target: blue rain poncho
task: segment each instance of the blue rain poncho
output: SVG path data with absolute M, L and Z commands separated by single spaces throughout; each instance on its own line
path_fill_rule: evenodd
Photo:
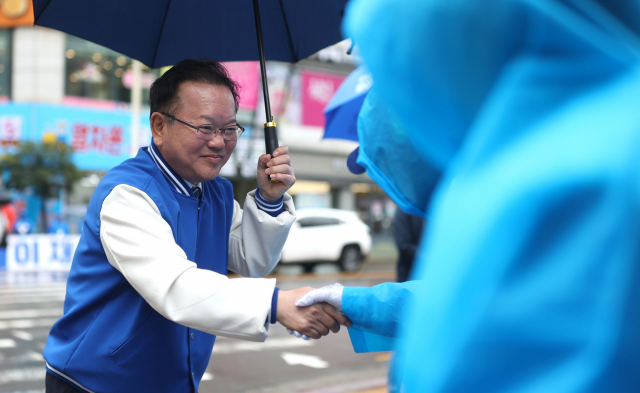
M 406 392 L 640 392 L 640 339 L 640 308 L 636 303 L 640 296 L 640 2 L 629 0 L 352 0 L 345 16 L 345 34 L 354 38 L 385 102 L 398 116 L 415 153 L 444 171 L 429 208 L 430 224 L 412 278 L 422 280 L 400 318 L 399 349 L 394 373 Z M 368 155 L 373 163 L 385 157 Z M 419 167 L 407 166 L 405 171 L 420 171 Z

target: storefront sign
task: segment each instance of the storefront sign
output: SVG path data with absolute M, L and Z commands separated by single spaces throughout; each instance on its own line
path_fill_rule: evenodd
M 252 62 L 227 62 L 223 63 L 229 72 L 231 77 L 240 87 L 240 97 L 239 108 L 242 109 L 251 111 L 255 110 L 258 98 L 259 84 L 259 63 L 254 61 Z
M 80 235 L 36 234 L 32 235 L 8 235 L 8 241 L 6 263 L 7 271 L 32 271 L 36 270 L 47 271 L 69 271 L 75 250 L 80 239 Z
M 327 105 L 346 76 L 308 71 L 302 71 L 303 110 L 302 121 L 303 125 L 318 126 L 324 127 L 325 122 L 324 109 Z

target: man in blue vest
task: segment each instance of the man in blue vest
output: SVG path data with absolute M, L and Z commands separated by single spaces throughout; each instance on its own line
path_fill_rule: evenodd
M 185 60 L 175 65 L 153 84 L 150 93 L 152 143 L 133 158 L 112 169 L 102 180 L 91 199 L 68 281 L 63 317 L 53 326 L 43 353 L 47 363 L 47 392 L 197 392 L 200 380 L 207 367 L 216 335 L 263 342 L 268 335 L 268 325 L 277 322 L 317 339 L 350 322 L 327 304 L 298 309 L 293 302 L 312 288 L 278 292 L 274 279 L 252 278 L 227 279 L 227 268 L 245 277 L 263 277 L 275 267 L 295 216 L 292 198 L 284 192 L 296 182 L 286 146 L 279 147 L 272 155 L 261 155 L 258 164 L 258 189 L 247 194 L 243 210 L 234 199 L 231 184 L 217 175 L 229 158 L 243 129 L 236 121 L 238 89 L 221 64 L 211 61 Z

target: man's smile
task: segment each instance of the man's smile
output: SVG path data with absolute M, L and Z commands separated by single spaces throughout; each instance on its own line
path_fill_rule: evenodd
M 222 154 L 209 154 L 201 156 L 203 158 L 208 162 L 214 163 L 218 163 L 222 161 L 224 157 L 224 155 Z

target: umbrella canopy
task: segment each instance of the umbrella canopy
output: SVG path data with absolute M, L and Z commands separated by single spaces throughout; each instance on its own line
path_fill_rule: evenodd
M 266 79 L 265 60 L 295 62 L 341 40 L 340 26 L 346 0 L 263 0 L 261 6 L 259 0 L 248 1 L 196 0 L 173 1 L 169 0 L 33 0 L 35 24 L 60 30 L 97 43 L 134 58 L 151 67 L 167 66 L 188 58 L 204 58 L 220 61 L 239 61 L 260 60 L 266 116 L 264 129 L 266 152 L 272 154 L 278 146 L 276 125 L 271 115 Z
M 357 119 L 366 96 L 372 85 L 372 80 L 371 75 L 364 66 L 360 66 L 355 70 L 345 79 L 336 92 L 327 106 L 324 111 L 326 117 L 324 138 L 346 139 L 356 141 L 358 140 L 357 127 Z
M 206 58 L 219 61 L 244 61 L 259 60 L 259 55 L 253 5 L 249 0 L 236 1 L 192 0 L 188 1 L 154 0 L 115 0 L 103 1 L 81 0 L 33 0 L 35 24 L 52 28 L 95 42 L 136 59 L 150 67 L 160 67 L 174 64 L 186 58 Z M 260 7 L 265 58 L 269 60 L 295 62 L 341 40 L 340 22 L 346 0 L 261 0 Z

